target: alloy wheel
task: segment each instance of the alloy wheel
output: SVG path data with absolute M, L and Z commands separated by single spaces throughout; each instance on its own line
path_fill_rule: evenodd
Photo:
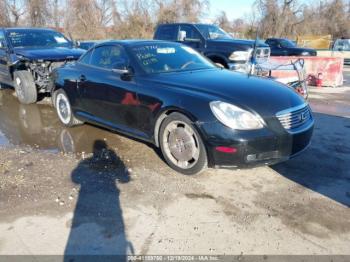
M 180 121 L 172 121 L 166 126 L 163 134 L 163 138 L 164 150 L 167 156 L 173 164 L 180 168 L 185 169 L 189 169 L 193 167 L 198 161 L 200 154 L 200 149 L 197 136 L 196 134 L 190 126 L 184 122 Z
M 56 106 L 59 117 L 62 122 L 67 125 L 70 122 L 71 118 L 71 109 L 70 104 L 67 98 L 64 94 L 60 93 L 59 93 L 56 98 Z

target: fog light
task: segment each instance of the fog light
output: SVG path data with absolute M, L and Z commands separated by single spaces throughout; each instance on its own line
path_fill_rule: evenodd
M 232 147 L 228 147 L 220 146 L 215 148 L 217 149 L 216 150 L 220 152 L 227 153 L 228 153 L 232 154 L 237 152 L 237 148 Z
M 250 154 L 252 155 L 247 155 L 247 161 L 256 161 L 257 159 L 257 155 L 255 154 Z

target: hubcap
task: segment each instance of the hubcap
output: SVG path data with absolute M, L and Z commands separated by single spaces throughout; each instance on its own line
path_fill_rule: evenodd
M 169 123 L 165 129 L 163 136 L 163 143 L 166 155 L 172 162 L 174 164 L 179 167 L 184 169 L 188 169 L 192 167 L 197 163 L 199 156 L 200 151 L 198 143 L 198 139 L 196 135 L 191 127 L 185 123 L 181 121 L 174 121 Z
M 56 101 L 56 106 L 58 114 L 60 119 L 64 124 L 68 124 L 70 121 L 71 116 L 71 112 L 70 105 L 67 98 L 62 94 L 58 94 Z

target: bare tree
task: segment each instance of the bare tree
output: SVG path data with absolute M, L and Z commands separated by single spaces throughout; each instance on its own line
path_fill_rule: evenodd
M 25 4 L 23 0 L 3 0 L 5 3 L 5 11 L 8 15 L 9 19 L 9 26 L 16 26 L 20 25 L 20 21 L 22 17 L 25 12 Z
M 70 33 L 76 38 L 81 39 L 128 38 L 151 38 L 156 25 L 160 23 L 183 22 L 200 22 L 209 8 L 209 0 L 0 0 L 0 26 L 18 26 L 25 25 L 55 27 Z M 260 38 L 265 38 L 270 36 L 295 38 L 299 35 L 320 35 L 331 34 L 334 38 L 343 37 L 350 37 L 350 0 L 315 0 L 308 2 L 297 0 L 255 0 L 251 13 L 242 18 L 229 20 L 225 11 L 221 12 L 215 19 L 215 23 L 229 32 L 233 32 L 240 37 L 254 38 L 258 29 Z
M 65 30 L 74 36 L 74 38 L 82 39 L 97 39 L 104 38 L 106 33 L 105 28 L 101 23 L 101 14 L 100 12 L 101 8 L 96 0 L 67 0 L 67 9 L 65 21 Z
M 61 18 L 63 13 L 61 8 L 60 7 L 61 3 L 62 5 L 62 1 L 56 0 L 52 0 L 52 3 L 50 12 L 52 20 L 53 25 L 56 29 L 60 29 L 60 28 L 62 24 L 62 20 Z
M 201 18 L 204 13 L 209 7 L 209 0 L 156 0 L 157 23 L 183 22 L 198 22 Z
M 143 0 L 138 0 L 130 1 L 124 0 L 118 5 L 122 11 L 117 18 L 118 22 L 113 27 L 113 32 L 115 37 L 123 39 L 128 38 L 151 38 L 153 30 L 154 23 L 153 25 L 151 10 L 152 12 L 152 5 L 151 1 Z
M 232 27 L 232 22 L 229 20 L 225 11 L 221 11 L 221 13 L 217 16 L 215 20 L 215 24 L 216 24 L 223 29 L 228 32 L 231 32 L 233 30 Z
M 255 4 L 257 13 L 260 17 L 259 26 L 260 32 L 262 37 L 276 36 L 279 37 L 287 37 L 294 34 L 295 29 L 296 25 L 302 23 L 303 19 L 301 15 L 303 6 L 298 0 L 256 0 Z
M 50 15 L 48 5 L 48 1 L 44 0 L 26 0 L 26 7 L 29 12 L 28 13 L 28 22 L 29 20 L 31 26 L 38 27 L 42 27 L 47 25 L 50 18 Z
M 0 0 L 0 26 L 6 27 L 11 25 L 11 22 L 10 17 L 8 11 L 7 4 L 5 0 Z

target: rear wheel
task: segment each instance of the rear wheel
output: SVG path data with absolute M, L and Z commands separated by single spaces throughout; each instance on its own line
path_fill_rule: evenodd
M 188 175 L 198 174 L 206 169 L 207 165 L 207 156 L 205 147 L 200 136 L 192 122 L 185 116 L 179 113 L 172 113 L 161 124 L 159 136 L 161 151 L 167 163 L 175 170 L 183 174 Z
M 15 71 L 14 74 L 14 87 L 19 101 L 23 104 L 31 104 L 36 102 L 37 100 L 37 89 L 32 75 L 29 71 L 21 70 L 19 71 Z
M 71 127 L 83 124 L 83 122 L 77 119 L 74 115 L 68 98 L 66 94 L 63 90 L 57 90 L 55 94 L 55 105 L 56 111 L 61 122 L 66 126 Z

